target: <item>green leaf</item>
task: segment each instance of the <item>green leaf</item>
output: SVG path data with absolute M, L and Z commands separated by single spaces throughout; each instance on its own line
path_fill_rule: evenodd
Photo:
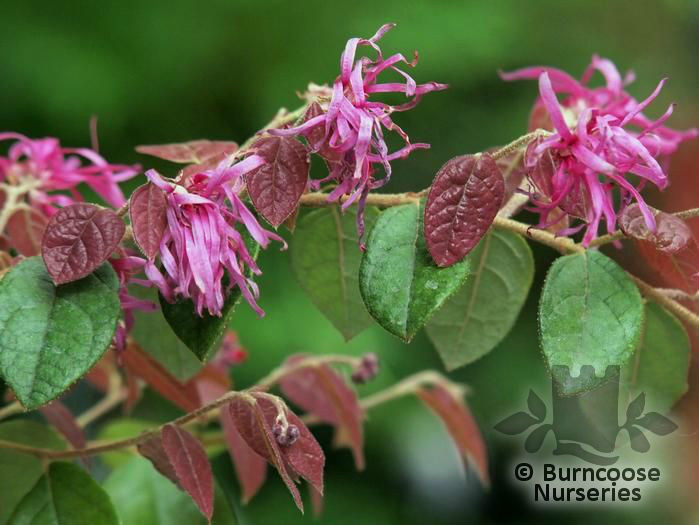
M 190 525 L 203 525 L 208 522 L 201 514 L 189 496 L 178 488 L 170 481 L 157 472 L 147 460 L 138 456 L 114 470 L 104 483 L 104 488 L 111 497 L 123 524 L 154 525 L 168 525 L 179 523 Z M 230 525 L 236 522 L 229 505 L 220 489 L 217 485 L 215 491 L 213 525 Z
M 668 411 L 688 390 L 688 375 L 690 359 L 690 344 L 688 336 L 681 322 L 671 313 L 656 303 L 650 302 L 646 304 L 646 320 L 642 342 L 623 372 L 624 382 L 630 389 L 632 396 L 644 391 L 649 406 L 663 413 Z
M 336 205 L 311 212 L 299 220 L 291 244 L 291 265 L 296 278 L 316 306 L 342 334 L 345 340 L 349 340 L 372 324 L 372 318 L 368 314 L 359 293 L 358 275 L 362 253 L 359 249 L 356 231 L 356 208 L 350 208 L 343 215 Z M 370 232 L 379 213 L 377 209 L 370 207 L 365 210 L 366 232 Z
M 601 383 L 609 366 L 622 366 L 627 362 L 640 342 L 643 322 L 643 302 L 637 288 L 630 278 L 614 261 L 597 251 L 588 252 L 565 256 L 556 260 L 549 270 L 542 294 L 539 310 L 539 324 L 542 349 L 562 395 L 573 395 L 593 388 Z M 583 379 L 575 381 L 586 364 L 594 369 L 594 373 Z
M 384 329 L 408 342 L 446 300 L 459 289 L 468 275 L 470 264 L 466 259 L 446 268 L 437 268 L 426 248 L 423 231 L 423 203 L 405 205 L 389 208 L 380 214 L 372 231 L 369 236 L 359 272 L 360 292 L 368 311 Z
M 44 471 L 41 460 L 34 456 L 20 453 L 6 449 L 0 449 L 0 525 L 5 525 L 13 511 L 26 494 L 32 489 Z M 65 449 L 65 443 L 50 427 L 24 419 L 17 419 L 0 424 L 0 440 L 15 442 L 29 446 L 60 450 Z
M 534 263 L 531 250 L 527 243 L 519 234 L 491 229 L 478 245 L 466 258 L 470 261 L 471 273 L 466 283 L 439 309 L 426 326 L 427 335 L 435 346 L 447 369 L 451 370 L 473 362 L 492 350 L 507 334 L 514 324 L 527 297 L 534 275 Z
M 114 507 L 107 494 L 83 469 L 72 463 L 64 462 L 52 462 L 47 471 L 24 498 L 11 517 L 8 525 L 67 525 L 118 525 L 119 521 Z
M 230 323 L 235 307 L 241 297 L 240 290 L 236 285 L 231 291 L 225 301 L 220 317 L 211 315 L 206 310 L 201 317 L 196 314 L 194 303 L 190 299 L 182 300 L 172 304 L 169 303 L 160 295 L 160 303 L 163 315 L 176 335 L 202 363 L 208 358 L 212 351 L 218 349 L 221 340 Z M 244 231 L 242 235 L 251 256 L 255 260 L 259 252 L 259 245 Z M 246 275 L 251 273 L 248 268 Z
M 82 376 L 97 362 L 111 343 L 121 311 L 118 293 L 119 284 L 116 274 L 109 264 L 104 264 L 92 274 L 77 281 L 56 287 L 47 272 L 43 260 L 39 256 L 26 259 L 13 268 L 0 282 L 0 373 L 12 388 L 21 404 L 30 410 L 44 404 L 57 397 Z
M 196 374 L 202 367 L 202 363 L 196 358 L 185 344 L 175 334 L 161 311 L 146 312 L 134 310 L 135 323 L 130 334 L 143 350 L 154 358 L 179 380 L 184 382 Z M 155 289 L 150 289 L 138 286 L 134 286 L 129 288 L 129 293 L 139 298 L 149 300 L 158 304 L 158 295 Z

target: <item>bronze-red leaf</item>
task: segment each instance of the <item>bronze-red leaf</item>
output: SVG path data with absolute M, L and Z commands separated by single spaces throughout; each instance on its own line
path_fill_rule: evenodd
M 157 145 L 142 145 L 135 148 L 137 152 L 148 155 L 154 156 L 174 163 L 193 164 L 199 164 L 204 163 L 215 157 L 233 153 L 238 149 L 238 145 L 234 142 L 224 141 L 213 141 L 201 139 L 182 143 L 176 143 Z
M 478 243 L 489 228 L 502 204 L 504 192 L 504 183 L 502 175 L 496 163 L 489 154 L 459 156 L 450 160 L 440 168 L 432 184 L 425 207 L 424 226 L 425 239 L 429 251 L 438 266 L 447 267 L 463 259 Z
M 464 460 L 469 460 L 476 469 L 480 478 L 485 485 L 489 485 L 489 480 L 487 456 L 487 452 L 483 438 L 469 410 L 461 396 L 457 396 L 445 387 L 436 385 L 431 388 L 423 388 L 417 391 L 417 395 L 443 422 Z
M 650 232 L 637 202 L 626 207 L 619 217 L 619 225 L 622 231 L 628 236 L 643 241 L 651 242 L 660 251 L 672 254 L 682 250 L 692 239 L 692 234 L 688 225 L 681 219 L 670 214 L 656 210 L 652 210 L 656 223 L 656 233 Z
M 328 365 L 323 364 L 303 368 L 284 376 L 280 383 L 283 394 L 296 405 L 308 412 L 313 414 L 321 420 L 336 427 L 336 434 L 341 437 L 335 442 L 346 441 L 351 448 L 357 469 L 361 471 L 364 467 L 363 440 L 363 414 L 355 392 L 340 375 Z M 288 358 L 285 365 L 291 367 L 303 360 L 306 356 L 301 353 Z
M 162 439 L 162 446 L 169 460 L 173 467 L 180 485 L 191 497 L 201 512 L 210 522 L 213 514 L 214 491 L 212 470 L 207 456 L 200 442 L 185 430 L 175 425 L 169 424 L 163 427 L 161 435 Z
M 265 159 L 267 163 L 246 174 L 247 189 L 255 209 L 271 224 L 276 228 L 295 212 L 299 201 L 306 189 L 308 180 L 310 165 L 309 154 L 306 146 L 294 138 L 278 137 L 265 137 L 255 142 L 254 147 L 256 153 Z
M 167 204 L 165 192 L 150 182 L 141 186 L 134 191 L 130 198 L 129 210 L 134 239 L 141 250 L 150 260 L 154 259 L 158 254 L 161 240 L 167 227 L 167 218 L 166 214 Z
M 70 410 L 61 402 L 57 400 L 38 409 L 46 420 L 58 430 L 68 441 L 75 449 L 81 449 L 86 447 L 86 437 L 81 427 L 79 426 Z
M 157 434 L 137 444 L 137 449 L 140 454 L 150 461 L 156 470 L 179 488 L 183 490 L 181 486 L 174 467 L 170 461 L 163 447 L 161 435 Z
M 50 219 L 42 240 L 42 255 L 50 276 L 57 285 L 77 280 L 90 274 L 104 262 L 116 248 L 125 233 L 125 224 L 113 211 L 85 203 L 76 203 L 61 209 Z
M 200 406 L 198 394 L 193 388 L 180 382 L 173 376 L 159 363 L 148 355 L 135 344 L 130 344 L 125 351 L 120 354 L 121 362 L 129 373 L 142 379 L 154 390 L 166 399 L 187 412 L 191 412 Z
M 243 438 L 237 429 L 230 410 L 225 407 L 221 411 L 219 417 L 226 441 L 227 447 L 238 479 L 242 489 L 241 499 L 243 503 L 247 504 L 259 490 L 266 480 L 267 466 L 267 461 L 250 447 Z
M 6 226 L 6 231 L 12 246 L 17 252 L 26 257 L 38 255 L 41 253 L 41 244 L 43 235 L 47 226 L 48 220 L 42 213 L 37 210 L 30 208 L 23 208 L 14 212 L 9 219 Z
M 302 513 L 304 509 L 303 504 L 299 491 L 292 478 L 293 473 L 289 472 L 284 458 L 281 452 L 280 447 L 273 435 L 272 430 L 256 399 L 244 399 L 237 397 L 227 405 L 230 415 L 238 431 L 249 447 L 272 464 L 278 471 L 283 481 L 291 493 L 295 503 Z

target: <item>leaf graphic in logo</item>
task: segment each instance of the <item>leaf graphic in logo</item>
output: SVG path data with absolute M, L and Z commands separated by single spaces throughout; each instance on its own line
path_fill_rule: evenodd
M 534 391 L 530 390 L 527 402 L 528 407 L 532 415 L 538 419 L 541 423 L 545 420 L 547 411 L 544 403 Z
M 552 431 L 552 424 L 544 424 L 534 429 L 525 440 L 525 450 L 529 453 L 534 453 L 538 451 L 541 447 L 546 436 L 551 429 Z
M 650 448 L 650 444 L 648 440 L 645 436 L 642 431 L 634 426 L 630 426 L 627 428 L 630 438 L 630 444 L 632 449 L 637 452 L 643 453 L 647 452 Z
M 636 420 L 642 413 L 645 406 L 645 393 L 640 393 L 629 405 L 627 409 L 626 414 L 627 424 L 632 421 Z
M 666 435 L 677 429 L 678 427 L 674 422 L 657 412 L 649 412 L 637 420 L 634 424 L 642 427 L 652 432 L 657 435 Z
M 536 418 L 525 412 L 521 411 L 507 417 L 496 425 L 495 424 L 495 429 L 502 433 L 509 435 L 515 435 L 523 432 L 533 425 L 539 422 Z

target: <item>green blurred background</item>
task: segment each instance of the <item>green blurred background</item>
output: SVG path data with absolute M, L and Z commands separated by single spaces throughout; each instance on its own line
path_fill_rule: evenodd
M 173 173 L 172 167 L 134 153 L 134 145 L 184 141 L 201 138 L 243 141 L 267 122 L 281 105 L 292 109 L 300 104 L 295 94 L 310 82 L 333 82 L 345 41 L 352 36 L 370 36 L 385 21 L 399 24 L 381 43 L 387 52 L 421 52 L 415 80 L 448 82 L 450 90 L 426 96 L 416 109 L 396 119 L 415 141 L 432 143 L 432 148 L 395 163 L 390 192 L 423 189 L 447 158 L 508 142 L 523 133 L 536 91 L 535 82 L 501 83 L 496 71 L 541 63 L 561 67 L 578 77 L 594 52 L 613 59 L 622 71 L 634 69 L 639 79 L 629 90 L 642 99 L 664 75 L 671 80 L 649 113 L 658 116 L 671 100 L 679 104 L 671 125 L 682 128 L 697 124 L 699 75 L 699 3 L 676 1 L 492 1 L 488 2 L 414 1 L 237 1 L 26 1 L 4 3 L 0 20 L 1 127 L 36 137 L 51 135 L 70 146 L 89 145 L 88 120 L 98 115 L 101 153 L 112 162 L 137 162 Z M 485 493 L 471 473 L 462 478 L 458 460 L 438 420 L 412 400 L 399 401 L 371 413 L 366 428 L 367 471 L 356 474 L 348 451 L 328 451 L 325 513 L 318 523 L 582 523 L 592 516 L 599 522 L 655 523 L 673 505 L 677 514 L 687 516 L 681 498 L 664 497 L 660 506 L 619 508 L 613 512 L 590 507 L 563 512 L 532 508 L 510 480 L 511 465 L 521 450 L 521 439 L 500 439 L 491 428 L 497 420 L 522 407 L 531 386 L 548 399 L 546 371 L 538 349 L 535 312 L 542 279 L 554 253 L 535 247 L 537 277 L 519 323 L 498 348 L 476 363 L 449 375 L 471 386 L 470 404 L 488 441 L 493 487 Z M 347 345 L 304 294 L 290 272 L 287 255 L 273 248 L 261 256 L 261 305 L 268 315 L 260 321 L 246 305 L 241 306 L 234 325 L 250 355 L 246 363 L 234 371 L 237 385 L 245 387 L 293 352 L 358 354 L 375 350 L 382 359 L 382 373 L 374 383 L 359 389 L 363 396 L 413 372 L 427 368 L 443 369 L 424 334 L 406 346 L 375 325 Z M 315 520 L 300 516 L 275 474 L 242 514 L 248 523 L 301 523 Z M 330 431 L 321 428 L 319 437 L 330 449 Z

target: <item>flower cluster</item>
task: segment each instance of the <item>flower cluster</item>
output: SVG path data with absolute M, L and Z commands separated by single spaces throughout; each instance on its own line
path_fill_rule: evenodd
M 160 243 L 160 256 L 165 274 L 160 271 L 153 261 L 147 261 L 144 272 L 169 302 L 178 296 L 191 299 L 199 316 L 206 310 L 211 315 L 220 316 L 228 294 L 236 285 L 245 299 L 260 316 L 265 315 L 256 302 L 259 292 L 255 283 L 247 274 L 246 268 L 255 275 L 261 273 L 247 247 L 243 236 L 236 226 L 242 225 L 259 246 L 266 247 L 271 240 L 283 241 L 279 236 L 263 229 L 239 196 L 244 186 L 243 175 L 265 163 L 259 155 L 253 155 L 235 164 L 230 156 L 213 169 L 203 171 L 174 182 L 163 178 L 154 170 L 147 171 L 146 175 L 150 181 L 166 193 L 168 226 Z
M 0 156 L 0 182 L 7 185 L 26 187 L 29 204 L 46 216 L 52 216 L 61 207 L 83 200 L 76 188 L 80 183 L 85 183 L 110 205 L 120 208 L 125 202 L 125 198 L 117 183 L 133 178 L 140 170 L 139 166 L 116 165 L 110 164 L 96 152 L 88 148 L 63 148 L 56 138 L 31 139 L 17 133 L 6 132 L 0 134 L 0 141 L 14 140 L 6 156 Z M 49 192 L 67 191 L 70 195 Z
M 534 67 L 501 74 L 505 80 L 538 79 L 540 95 L 532 113 L 532 126 L 552 128 L 553 134 L 531 145 L 525 157 L 526 167 L 537 176 L 529 178 L 533 188 L 531 197 L 536 211 L 540 213 L 540 227 L 559 223 L 561 211 L 571 217 L 584 220 L 582 224 L 574 228 L 565 228 L 559 233 L 570 234 L 587 226 L 583 241 L 586 246 L 597 236 L 600 223 L 604 218 L 608 232 L 615 230 L 618 214 L 634 199 L 638 202 L 648 228 L 655 232 L 655 218 L 639 192 L 648 180 L 662 190 L 668 185 L 667 177 L 661 164 L 665 158 L 676 151 L 681 142 L 698 136 L 697 130 L 677 131 L 663 126 L 674 110 L 672 105 L 656 120 L 649 119 L 642 111 L 657 97 L 665 82 L 664 78 L 646 99 L 639 103 L 623 88 L 634 79 L 633 74 L 628 74 L 624 80 L 610 60 L 595 56 L 580 83 L 563 71 L 551 68 Z M 607 81 L 605 86 L 592 88 L 587 85 L 595 71 L 599 71 Z M 641 181 L 636 185 L 626 177 L 631 173 Z M 615 188 L 619 193 L 619 206 L 615 207 Z M 558 101 L 557 93 L 567 95 L 562 103 Z
M 447 85 L 434 82 L 418 85 L 412 77 L 399 68 L 398 63 L 413 67 L 417 64 L 417 52 L 411 62 L 400 53 L 385 57 L 377 43 L 395 24 L 385 24 L 369 39 L 353 38 L 348 41 L 340 59 L 340 74 L 334 82 L 329 100 L 319 100 L 313 111 L 308 113 L 305 123 L 292 128 L 268 130 L 270 134 L 281 136 L 293 136 L 304 135 L 310 142 L 312 151 L 320 153 L 328 162 L 329 174 L 326 178 L 313 182 L 314 190 L 324 183 L 331 182 L 337 184 L 328 197 L 329 202 L 338 202 L 343 195 L 349 197 L 342 203 L 343 210 L 357 202 L 358 207 L 357 221 L 360 238 L 363 234 L 363 208 L 369 191 L 382 186 L 389 181 L 391 174 L 391 161 L 408 156 L 414 149 L 429 148 L 429 144 L 411 143 L 406 132 L 393 122 L 391 114 L 414 108 L 425 93 L 447 89 Z M 392 105 L 372 99 L 372 95 L 381 93 L 401 93 L 410 98 L 408 102 L 398 105 Z M 404 146 L 390 154 L 384 136 L 384 129 L 398 134 L 404 142 Z M 404 82 L 378 83 L 378 75 L 387 70 L 391 70 L 403 77 Z M 357 49 L 362 46 L 372 48 L 376 53 L 375 60 L 365 56 L 357 57 Z M 375 178 L 376 165 L 383 167 L 384 178 Z

